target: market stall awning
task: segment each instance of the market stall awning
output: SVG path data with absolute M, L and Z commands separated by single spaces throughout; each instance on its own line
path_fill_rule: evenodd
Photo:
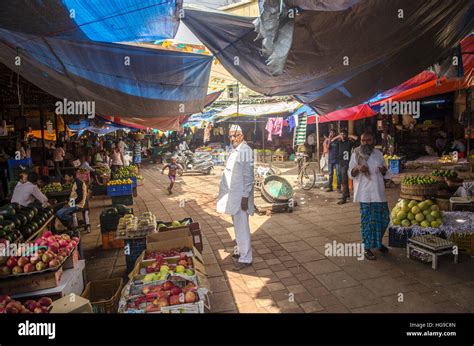
M 352 121 L 361 119 L 373 116 L 378 113 L 372 110 L 368 105 L 364 104 L 345 109 L 339 110 L 320 116 L 319 117 L 319 122 L 321 123 L 335 121 Z M 307 120 L 307 124 L 315 124 L 317 115 L 311 115 L 313 116 L 308 116 Z
M 398 0 L 390 1 L 364 0 L 343 11 L 304 11 L 294 19 L 295 23 L 292 35 L 292 44 L 283 74 L 274 76 L 261 53 L 262 41 L 257 38 L 252 18 L 234 16 L 223 13 L 186 10 L 183 20 L 188 28 L 209 48 L 227 70 L 237 79 L 251 89 L 266 95 L 296 95 L 299 101 L 309 104 L 322 115 L 338 109 L 351 107 L 366 101 L 383 91 L 402 83 L 426 68 L 452 54 L 452 50 L 472 29 L 474 21 L 474 2 L 467 0 L 454 0 L 434 1 L 414 0 L 410 1 Z M 403 20 L 399 18 L 401 8 Z M 237 56 L 240 63 L 234 63 Z
M 0 61 L 43 90 L 59 98 L 70 101 L 93 102 L 96 114 L 109 114 L 122 117 L 132 117 L 138 114 L 143 118 L 192 114 L 201 111 L 205 105 L 210 71 L 213 57 L 202 55 L 147 48 L 120 44 L 65 40 L 56 38 L 33 36 L 0 29 Z M 15 62 L 18 55 L 21 59 L 21 65 L 17 66 Z
M 291 113 L 297 109 L 300 105 L 299 103 L 294 101 L 295 102 L 277 102 L 273 103 L 253 104 L 243 104 L 238 106 L 234 104 L 226 108 L 215 116 L 221 121 L 225 119 L 234 117 L 243 116 L 257 117 L 265 115 L 282 115 L 287 113 Z
M 125 42 L 150 41 L 174 37 L 177 31 L 179 23 L 178 15 L 182 5 L 182 0 L 125 0 L 115 1 L 93 0 L 50 0 L 46 1 L 38 0 L 16 0 L 14 1 L 3 1 L 0 13 L 0 28 L 23 33 L 44 36 L 75 40 L 86 40 L 106 42 Z

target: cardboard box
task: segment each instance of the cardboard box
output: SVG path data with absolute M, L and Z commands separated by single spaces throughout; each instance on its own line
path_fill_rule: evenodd
M 53 302 L 52 307 L 50 313 L 92 313 L 92 307 L 89 300 L 78 295 L 68 296 L 70 295 L 64 297 Z
M 192 237 L 189 232 L 189 229 L 182 229 L 184 230 L 176 231 L 178 233 L 171 232 L 167 232 L 159 233 L 148 235 L 146 241 L 147 245 L 146 249 L 149 251 L 165 251 L 170 250 L 176 248 L 181 248 L 186 247 L 192 249 L 194 245 Z
M 57 269 L 59 270 L 46 272 L 41 274 L 37 273 L 38 274 L 33 273 L 30 275 L 26 275 L 0 280 L 0 294 L 12 296 L 12 295 L 22 293 L 35 291 L 54 287 L 58 286 L 63 272 L 62 268 Z
M 142 273 L 142 269 L 146 268 L 147 266 L 151 265 L 157 261 L 153 260 L 154 259 L 148 260 L 144 260 L 144 259 L 149 250 L 146 250 L 137 258 L 134 269 L 130 272 L 129 277 L 130 281 L 131 280 L 138 277 L 144 277 L 147 273 Z M 206 273 L 203 261 L 202 256 L 198 250 L 193 247 L 193 257 L 192 255 L 193 263 L 193 267 L 196 274 L 199 273 L 206 276 Z M 173 273 L 174 276 L 178 276 L 182 277 L 186 279 L 194 281 L 198 279 L 194 276 L 191 277 L 184 275 Z M 170 258 L 166 258 L 166 260 L 172 263 L 177 262 L 178 258 L 176 257 L 172 257 Z M 168 249 L 164 249 L 163 251 L 170 250 Z
M 202 232 L 201 234 L 200 226 L 199 222 L 194 222 L 190 224 L 189 225 L 180 227 L 172 228 L 165 228 L 163 227 L 159 229 L 159 233 L 165 234 L 167 233 L 171 236 L 176 236 L 176 234 L 182 234 L 182 232 L 186 232 L 187 229 L 193 238 L 193 242 L 195 247 L 201 252 L 203 251 Z

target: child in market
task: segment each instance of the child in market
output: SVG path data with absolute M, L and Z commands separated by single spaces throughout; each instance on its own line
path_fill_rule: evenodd
M 164 166 L 162 170 L 162 174 L 164 174 L 165 169 L 169 168 L 168 169 L 168 177 L 170 181 L 170 184 L 167 190 L 168 190 L 169 194 L 172 194 L 172 189 L 174 185 L 174 183 L 176 179 L 176 174 L 178 170 L 179 169 L 183 169 L 181 165 L 177 163 L 177 159 L 176 157 L 172 157 L 171 159 L 171 163 Z

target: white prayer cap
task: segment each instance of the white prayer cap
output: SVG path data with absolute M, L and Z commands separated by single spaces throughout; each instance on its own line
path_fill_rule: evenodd
M 241 132 L 242 134 L 242 130 L 240 126 L 236 124 L 233 124 L 232 126 L 231 124 L 230 131 L 238 132 Z

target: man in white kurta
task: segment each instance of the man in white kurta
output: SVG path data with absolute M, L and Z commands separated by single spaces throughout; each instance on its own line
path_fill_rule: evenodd
M 387 169 L 383 155 L 380 151 L 374 148 L 374 139 L 372 133 L 364 133 L 361 138 L 361 146 L 355 149 L 350 161 L 348 171 L 349 177 L 353 179 L 354 191 L 354 202 L 360 202 L 361 224 L 361 235 L 365 251 L 365 257 L 370 260 L 374 260 L 375 256 L 371 250 L 375 248 L 386 254 L 388 250 L 382 243 L 382 239 L 389 222 L 389 211 L 385 193 L 385 187 L 384 178 L 387 173 Z
M 238 264 L 234 269 L 238 271 L 251 265 L 252 261 L 251 234 L 250 235 L 249 215 L 253 215 L 254 211 L 253 184 L 254 186 L 254 171 L 253 154 L 252 149 L 248 146 L 244 140 L 242 131 L 239 126 L 232 125 L 229 135 L 233 148 L 229 154 L 224 171 L 222 175 L 217 205 L 217 212 L 232 215 L 233 222 L 237 246 L 233 257 L 238 258 Z

